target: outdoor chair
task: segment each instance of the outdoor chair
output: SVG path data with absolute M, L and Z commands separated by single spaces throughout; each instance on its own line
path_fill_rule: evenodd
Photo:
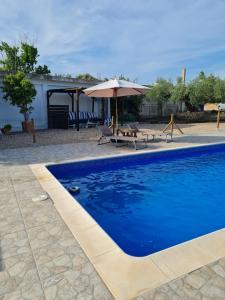
M 87 128 L 90 127 L 95 126 L 100 124 L 101 120 L 102 119 L 98 118 L 95 112 L 93 112 L 79 111 L 79 124 L 80 124 Z M 71 112 L 70 110 L 69 115 L 69 126 L 71 127 L 75 126 L 77 119 L 77 112 Z
M 140 129 L 138 125 L 138 123 L 131 123 L 127 124 L 128 128 L 136 132 L 136 134 L 139 134 L 146 137 L 147 138 L 147 142 L 149 142 L 149 136 L 152 136 L 152 140 L 154 141 L 156 140 L 156 136 L 163 137 L 165 137 L 167 143 L 168 141 L 168 137 L 170 137 L 171 141 L 173 140 L 172 133 L 171 131 L 167 131 L 165 132 L 161 131 L 158 133 L 155 132 L 150 129 Z
M 113 125 L 112 124 L 112 119 L 110 116 L 108 119 L 107 117 L 104 121 L 104 125 L 109 126 Z
M 110 142 L 115 144 L 117 147 L 122 145 L 132 143 L 136 151 L 137 149 L 137 144 L 140 143 L 144 143 L 144 147 L 147 147 L 147 142 L 145 137 L 141 138 L 124 136 L 114 135 L 108 126 L 102 125 L 104 126 L 98 126 L 98 128 L 100 135 L 98 142 L 99 145 L 103 144 L 102 141 L 106 141 L 104 143 Z
M 77 119 L 77 112 L 71 112 L 70 110 L 69 114 L 69 118 L 68 123 L 69 121 L 69 127 L 74 127 L 76 125 Z M 86 125 L 88 121 L 88 112 L 81 112 L 80 110 L 79 115 L 79 124 L 85 126 L 86 126 Z

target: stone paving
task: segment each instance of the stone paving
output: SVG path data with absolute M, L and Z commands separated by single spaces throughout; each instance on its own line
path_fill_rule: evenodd
M 105 300 L 113 300 L 112 296 L 100 278 L 85 254 L 55 209 L 51 199 L 39 202 L 33 202 L 32 198 L 40 195 L 43 191 L 27 164 L 30 163 L 56 161 L 117 153 L 134 152 L 133 148 L 115 148 L 108 144 L 99 146 L 94 143 L 80 143 L 67 145 L 41 146 L 33 148 L 28 148 L 0 150 L 0 279 L 0 300 L 40 300 L 44 299 Z M 203 267 L 145 294 L 139 296 L 135 300 L 177 300 L 185 299 L 218 300 L 225 299 L 225 258 Z M 177 136 L 173 143 L 158 142 L 149 144 L 149 149 L 156 149 L 201 143 L 225 141 L 224 131 L 218 133 L 202 134 L 198 136 Z
M 225 258 L 219 260 L 201 268 L 194 271 L 186 275 L 172 281 L 152 291 L 138 297 L 134 300 L 192 300 L 225 300 Z
M 0 300 L 22 299 L 26 300 L 57 299 L 72 299 L 83 300 L 87 299 L 100 300 L 109 300 L 113 299 L 111 295 L 96 272 L 77 242 L 60 217 L 54 207 L 53 203 L 50 199 L 40 202 L 34 202 L 30 200 L 44 192 L 32 173 L 28 166 L 7 166 L 1 165 L 0 170 L 0 228 L 1 232 L 0 239 Z

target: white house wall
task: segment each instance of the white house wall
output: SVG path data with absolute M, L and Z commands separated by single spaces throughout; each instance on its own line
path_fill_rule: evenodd
M 68 88 L 73 88 L 76 84 L 73 82 L 64 82 L 40 80 L 31 80 L 35 86 L 37 94 L 32 104 L 34 109 L 31 115 L 35 122 L 35 127 L 38 129 L 47 129 L 47 99 L 46 94 L 47 90 L 51 89 Z M 0 129 L 2 127 L 7 123 L 12 125 L 14 131 L 21 131 L 21 121 L 23 120 L 23 116 L 19 112 L 17 108 L 10 105 L 3 100 L 3 94 L 0 88 Z M 72 110 L 72 101 L 70 96 L 66 94 L 55 93 L 51 96 L 50 101 L 50 105 L 69 105 L 70 110 Z M 88 97 L 81 93 L 80 98 L 80 111 L 92 111 L 92 99 Z M 100 117 L 101 112 L 101 108 L 100 101 L 96 100 L 95 103 L 95 110 L 96 114 Z M 74 94 L 74 108 L 76 111 L 76 94 Z M 82 87 L 87 87 L 92 86 L 87 83 L 86 85 L 82 83 Z M 2 86 L 2 81 L 0 77 L 0 87 Z
M 0 128 L 1 128 L 6 124 L 11 124 L 14 130 L 18 130 L 18 124 L 20 124 L 22 120 L 22 116 L 17 108 L 9 105 L 9 104 L 2 100 L 3 98 L 3 94 L 0 88 Z M 1 84 L 0 86 L 1 88 Z

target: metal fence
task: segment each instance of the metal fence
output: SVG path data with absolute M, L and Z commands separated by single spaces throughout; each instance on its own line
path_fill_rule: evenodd
M 140 116 L 144 119 L 148 119 L 154 117 L 168 116 L 172 113 L 176 113 L 179 112 L 184 111 L 184 107 L 177 103 L 169 102 L 165 103 L 162 108 L 162 116 L 161 114 L 161 110 L 158 104 L 159 103 L 150 103 L 144 102 L 141 107 Z

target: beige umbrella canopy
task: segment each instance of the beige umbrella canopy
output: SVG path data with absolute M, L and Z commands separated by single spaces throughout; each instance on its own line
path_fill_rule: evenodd
M 116 101 L 116 125 L 118 128 L 118 107 L 117 103 L 118 97 L 121 97 L 135 95 L 141 95 L 146 93 L 149 89 L 150 88 L 131 82 L 124 80 L 112 79 L 110 80 L 102 83 L 86 89 L 85 88 L 84 92 L 86 95 L 91 97 L 114 98 Z

